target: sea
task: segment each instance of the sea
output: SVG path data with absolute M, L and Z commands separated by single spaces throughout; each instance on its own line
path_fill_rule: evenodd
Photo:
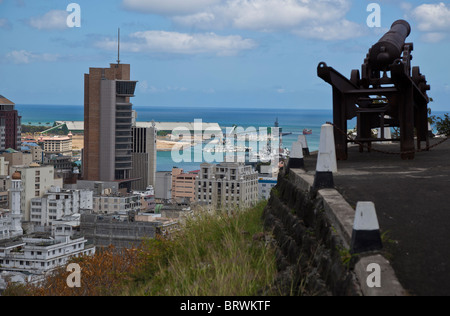
M 308 129 L 313 132 L 307 136 L 308 147 L 310 151 L 318 150 L 321 126 L 332 119 L 332 110 L 304 109 L 260 108 L 250 108 L 182 107 L 165 107 L 133 106 L 137 113 L 137 121 L 186 122 L 193 122 L 197 119 L 210 123 L 218 123 L 224 132 L 235 125 L 246 129 L 253 126 L 257 131 L 261 127 L 274 127 L 277 120 L 284 135 L 282 139 L 282 147 L 290 149 L 304 129 Z M 32 125 L 53 126 L 54 121 L 82 121 L 84 109 L 82 105 L 24 105 L 16 104 L 16 108 L 22 117 L 22 125 Z M 174 160 L 171 151 L 157 151 L 157 171 L 169 171 L 175 166 L 186 171 L 198 170 L 201 162 L 191 159 L 185 159 L 180 162 L 176 159 Z M 348 124 L 349 129 L 353 128 L 356 122 L 351 120 Z M 192 150 L 192 157 L 194 156 L 195 146 Z

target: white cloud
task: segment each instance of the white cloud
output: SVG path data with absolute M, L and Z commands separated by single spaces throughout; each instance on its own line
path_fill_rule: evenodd
M 11 24 L 8 19 L 4 18 L 0 18 L 0 28 L 9 29 L 11 28 Z
M 447 34 L 443 32 L 427 32 L 421 36 L 421 38 L 424 42 L 431 43 L 436 43 L 440 42 L 446 38 Z
M 236 0 L 220 1 L 196 0 L 191 10 L 177 10 L 177 5 L 183 6 L 184 0 L 170 0 L 174 9 L 161 10 L 162 4 L 158 5 L 158 10 L 154 7 L 153 14 L 162 11 L 171 18 L 174 23 L 181 26 L 203 30 L 209 30 L 230 28 L 263 32 L 284 31 L 290 31 L 300 36 L 329 40 L 336 39 L 345 39 L 358 36 L 361 32 L 351 33 L 344 33 L 349 30 L 360 30 L 359 25 L 344 19 L 351 6 L 351 0 Z M 150 1 L 124 0 L 124 2 L 139 2 L 154 6 L 158 3 L 164 3 L 167 1 Z M 195 5 L 202 1 L 208 1 L 208 5 Z M 326 31 L 330 31 L 334 36 L 327 36 Z M 343 27 L 343 29 L 335 29 L 336 26 Z
M 236 55 L 239 51 L 253 49 L 258 45 L 252 39 L 245 39 L 240 36 L 233 35 L 227 36 L 220 36 L 214 33 L 191 34 L 174 32 L 160 31 L 143 31 L 130 34 L 129 40 L 121 41 L 121 49 L 133 52 L 188 54 L 212 53 L 221 56 Z M 106 39 L 97 43 L 96 46 L 102 48 L 111 50 L 116 49 L 117 45 L 116 40 Z
M 345 40 L 361 36 L 365 34 L 365 29 L 360 27 L 358 24 L 344 19 L 345 20 L 337 21 L 338 22 L 322 25 L 317 25 L 305 26 L 293 31 L 293 33 L 299 36 L 304 38 L 317 39 L 328 41 L 335 40 Z
M 24 50 L 16 50 L 10 52 L 6 54 L 6 59 L 9 61 L 13 62 L 15 64 L 28 64 L 34 62 L 42 61 L 43 62 L 50 62 L 58 60 L 59 55 L 50 54 L 46 53 L 42 54 L 38 54 L 34 53 Z
M 68 12 L 64 10 L 52 10 L 43 15 L 44 16 L 33 17 L 28 20 L 29 25 L 34 28 L 41 30 L 59 30 L 67 28 L 67 20 Z
M 408 4 L 401 5 L 406 14 L 406 17 L 414 20 L 418 30 L 424 32 L 420 37 L 424 42 L 431 43 L 436 43 L 441 42 L 445 39 L 450 36 L 450 6 L 442 2 L 438 3 L 432 4 L 423 4 L 414 8 L 412 5 Z
M 186 14 L 196 12 L 199 10 L 201 10 L 210 5 L 217 4 L 221 2 L 221 0 L 123 0 L 122 5 L 123 3 L 124 8 L 128 10 L 136 11 L 148 13 L 173 15 L 176 14 Z
M 418 29 L 422 31 L 432 32 L 441 31 L 450 31 L 450 5 L 449 7 L 444 3 L 442 2 L 438 4 L 423 4 L 415 8 L 412 12 L 412 16 L 419 22 Z

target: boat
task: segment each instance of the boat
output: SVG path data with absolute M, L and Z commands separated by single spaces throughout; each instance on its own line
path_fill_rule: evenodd
M 303 129 L 303 135 L 308 135 L 312 134 L 312 130 L 310 129 L 305 129 L 307 128 Z

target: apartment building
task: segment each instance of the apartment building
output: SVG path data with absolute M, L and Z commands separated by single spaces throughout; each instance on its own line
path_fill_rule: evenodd
M 23 221 L 31 221 L 31 200 L 37 197 L 41 197 L 53 187 L 63 187 L 63 182 L 61 178 L 55 178 L 54 168 L 51 166 L 41 166 L 36 163 L 31 163 L 29 167 L 11 167 L 10 170 L 11 173 L 19 172 L 21 179 L 23 188 L 20 197 L 20 208 L 23 214 Z
M 198 171 L 193 171 L 185 173 L 182 168 L 172 168 L 172 201 L 186 201 L 195 202 L 196 198 L 196 180 L 198 176 Z
M 93 207 L 93 191 L 87 190 L 63 190 L 58 187 L 52 187 L 41 197 L 31 198 L 31 211 L 30 220 L 34 225 L 41 226 L 49 226 L 60 220 L 66 216 L 83 213 L 87 211 L 92 211 Z
M 60 266 L 67 264 L 72 257 L 83 255 L 93 255 L 95 252 L 95 247 L 91 245 L 87 245 L 87 239 L 81 236 L 52 236 L 46 233 L 36 233 L 18 238 L 0 241 L 0 271 L 19 272 L 27 274 L 40 275 L 44 274 Z
M 270 197 L 270 195 L 272 188 L 276 186 L 277 182 L 277 178 L 275 177 L 259 177 L 258 180 L 258 198 L 261 200 L 268 200 Z
M 112 194 L 110 195 L 95 195 L 93 198 L 93 212 L 101 214 L 125 214 L 131 211 L 137 212 L 141 211 L 142 206 L 141 201 L 141 194 L 129 194 L 125 195 L 119 194 Z
M 251 166 L 241 163 L 223 162 L 225 163 L 215 164 L 204 163 L 200 165 L 200 169 L 196 183 L 197 204 L 208 206 L 214 208 L 222 208 L 227 209 L 246 208 L 251 206 L 258 201 L 258 174 Z

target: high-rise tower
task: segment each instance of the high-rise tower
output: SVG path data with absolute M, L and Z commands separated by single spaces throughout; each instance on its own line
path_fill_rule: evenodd
M 133 166 L 132 177 L 141 179 L 133 183 L 132 188 L 136 190 L 145 190 L 150 185 L 155 187 L 156 183 L 156 171 L 157 149 L 157 132 L 155 122 L 153 121 L 149 124 L 142 122 L 138 123 L 132 128 L 133 134 L 133 144 L 132 148 Z
M 84 128 L 83 179 L 87 180 L 108 181 L 119 181 L 123 183 L 122 187 L 131 188 L 128 182 L 131 178 L 132 162 L 132 104 L 129 97 L 133 97 L 137 81 L 130 80 L 130 64 L 111 64 L 109 68 L 90 68 L 89 74 L 85 74 Z

